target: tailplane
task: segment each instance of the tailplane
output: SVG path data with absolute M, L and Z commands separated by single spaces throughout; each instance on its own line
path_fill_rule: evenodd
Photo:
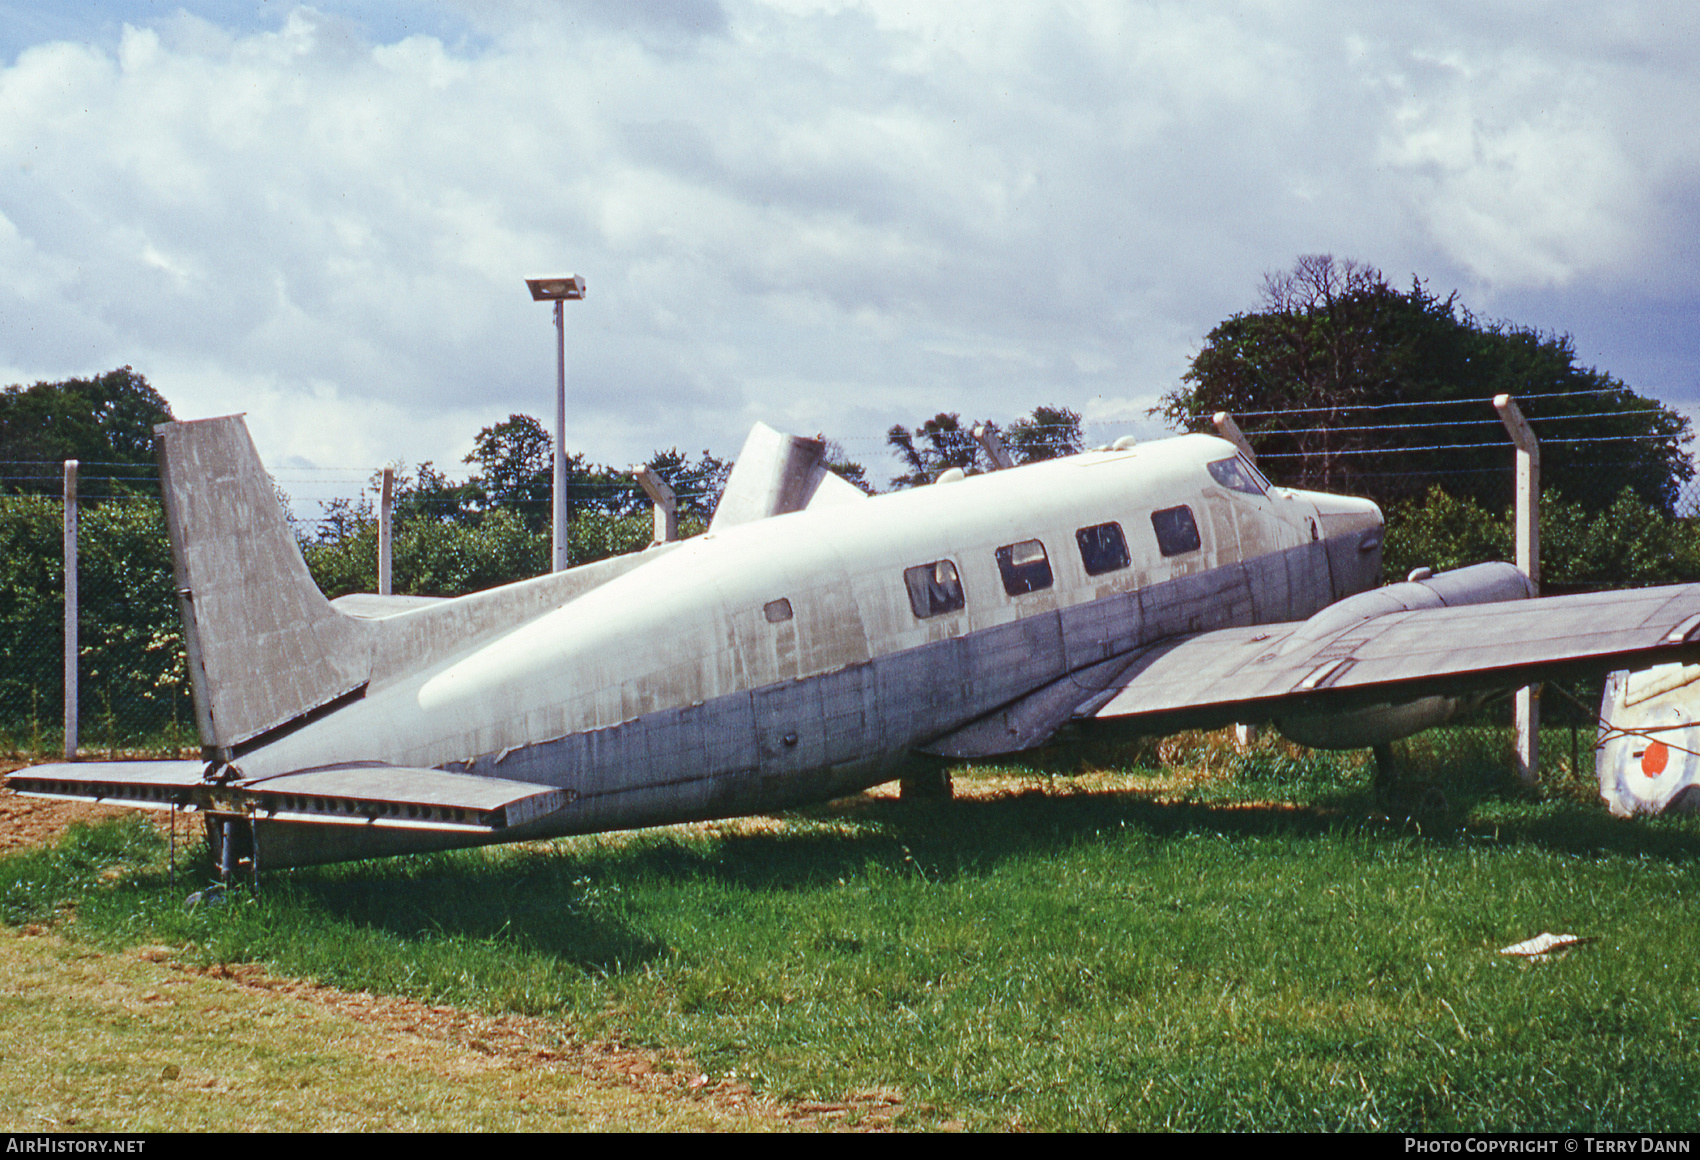
M 200 733 L 209 755 L 228 760 L 233 748 L 359 692 L 369 678 L 372 624 L 337 612 L 313 582 L 241 415 L 157 426 L 163 497 Z

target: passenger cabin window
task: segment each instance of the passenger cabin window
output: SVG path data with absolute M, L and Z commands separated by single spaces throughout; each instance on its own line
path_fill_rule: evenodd
M 1094 576 L 1126 568 L 1131 562 L 1125 538 L 1119 523 L 1111 522 L 1077 530 L 1076 537 L 1084 567 L 1087 573 Z
M 1201 546 L 1199 531 L 1191 509 L 1186 505 L 1152 512 L 1151 518 L 1161 552 L 1166 558 L 1198 550 Z
M 965 608 L 965 596 L 957 570 L 953 562 L 947 559 L 906 569 L 904 576 L 913 612 L 917 618 L 924 619 Z
M 1053 575 L 1044 546 L 1039 540 L 1034 539 L 998 548 L 995 554 L 1006 592 L 1013 596 L 1048 588 L 1053 584 Z
M 793 611 L 788 598 L 781 598 L 765 604 L 763 610 L 766 621 L 770 623 L 779 623 L 791 620 L 793 616 Z
M 1239 456 L 1211 462 L 1207 465 L 1209 472 L 1218 484 L 1228 489 L 1254 495 L 1264 495 L 1266 488 L 1260 482 L 1261 476 Z

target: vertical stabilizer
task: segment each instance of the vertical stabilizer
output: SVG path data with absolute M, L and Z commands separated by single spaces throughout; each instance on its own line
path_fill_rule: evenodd
M 312 580 L 241 415 L 157 426 L 162 489 L 200 732 L 206 748 L 225 751 L 270 729 L 289 723 L 360 687 L 369 678 L 371 625 L 335 611 Z

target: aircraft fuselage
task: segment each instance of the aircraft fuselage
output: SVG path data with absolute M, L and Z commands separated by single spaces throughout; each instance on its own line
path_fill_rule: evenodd
M 1155 640 L 1217 628 L 1300 619 L 1379 582 L 1382 515 L 1372 502 L 1270 487 L 1221 439 L 1188 436 L 1117 451 L 1091 453 L 737 526 L 691 539 L 535 618 L 422 669 L 376 672 L 361 698 L 237 757 L 244 778 L 357 759 L 452 770 L 557 786 L 567 791 L 567 808 L 504 836 L 507 840 L 651 825 L 772 810 L 841 795 L 891 778 L 908 753 L 948 738 L 1066 679 L 1101 670 Z M 373 834 L 374 852 L 450 844 L 437 837 Z M 430 608 L 385 617 L 396 630 Z

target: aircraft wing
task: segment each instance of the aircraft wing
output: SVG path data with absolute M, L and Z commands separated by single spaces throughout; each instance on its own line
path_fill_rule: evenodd
M 1312 621 L 1230 628 L 1175 638 L 1141 649 L 1104 691 L 1080 703 L 1075 717 L 1136 719 L 1154 732 L 1258 722 L 1281 716 L 1302 716 L 1407 702 L 1423 697 L 1512 688 L 1549 679 L 1567 679 L 1700 657 L 1700 584 L 1454 606 L 1399 610 L 1351 622 L 1327 633 L 1307 631 Z

